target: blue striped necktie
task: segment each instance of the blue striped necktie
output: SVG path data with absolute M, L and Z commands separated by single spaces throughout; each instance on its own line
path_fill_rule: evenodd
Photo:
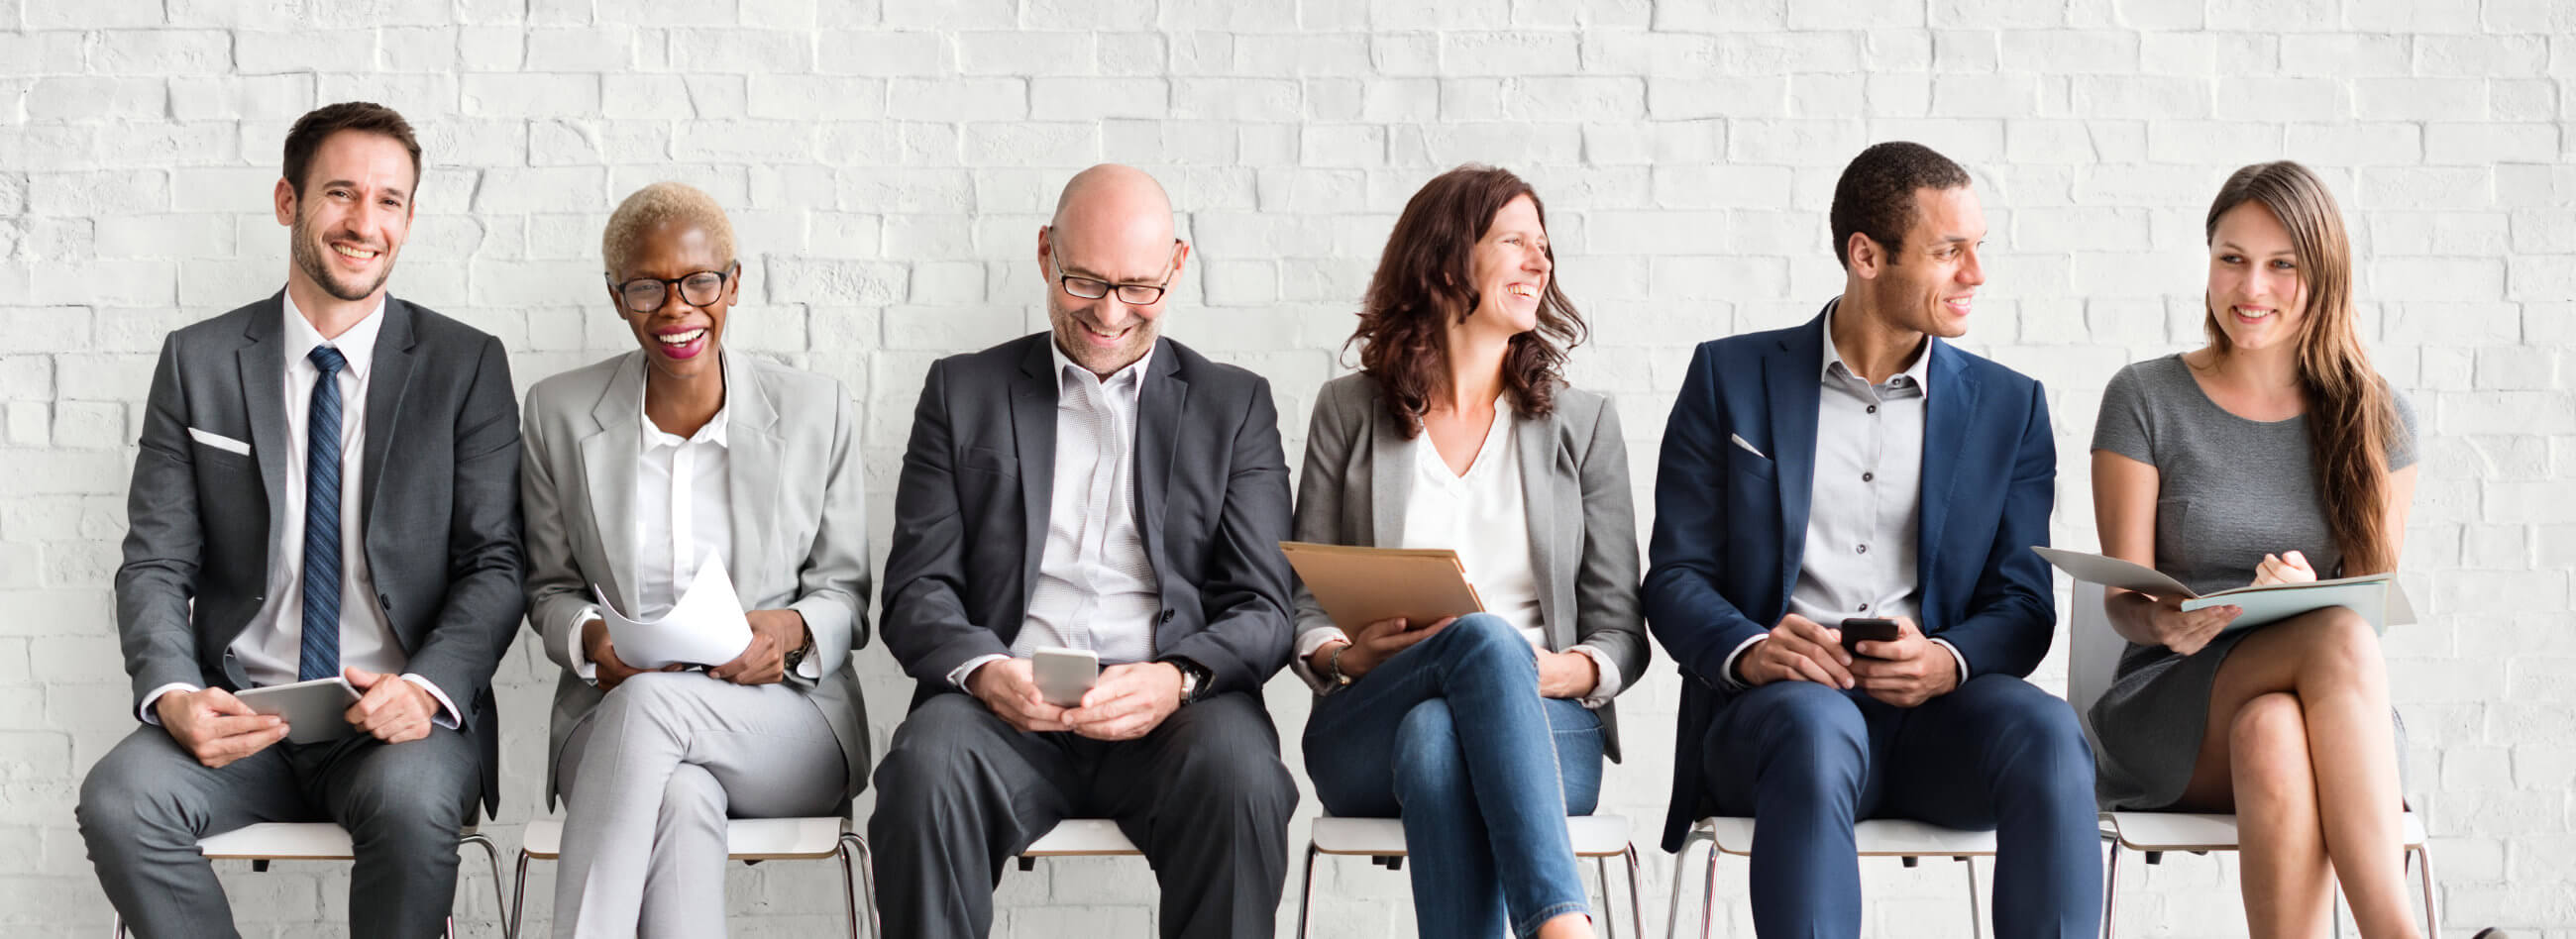
M 308 426 L 308 460 L 305 498 L 299 681 L 340 675 L 341 533 L 341 444 L 342 406 L 336 375 L 346 364 L 345 356 L 330 346 L 318 346 L 307 356 L 320 373 L 311 393 Z

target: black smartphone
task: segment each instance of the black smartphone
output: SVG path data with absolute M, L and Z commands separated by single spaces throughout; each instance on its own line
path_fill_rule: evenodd
M 1857 649 L 1857 643 L 1864 641 L 1883 642 L 1894 642 L 1900 637 L 1900 629 L 1894 620 L 1882 618 L 1846 618 L 1839 625 L 1842 646 L 1854 656 L 1863 657 Z

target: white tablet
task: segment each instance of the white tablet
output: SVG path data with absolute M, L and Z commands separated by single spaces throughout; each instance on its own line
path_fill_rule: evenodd
M 360 700 L 360 694 L 343 677 L 334 676 L 320 679 L 241 690 L 234 695 L 255 713 L 283 717 L 289 726 L 288 741 L 299 744 L 323 742 L 356 733 L 356 729 L 345 717 L 346 710 Z

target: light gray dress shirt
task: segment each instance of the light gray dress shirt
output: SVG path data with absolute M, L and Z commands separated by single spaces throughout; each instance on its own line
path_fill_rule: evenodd
M 1039 648 L 1051 646 L 1095 651 L 1104 665 L 1148 661 L 1154 657 L 1153 626 L 1162 606 L 1159 581 L 1144 548 L 1134 509 L 1135 441 L 1141 392 L 1153 350 L 1105 380 L 1073 362 L 1050 341 L 1049 350 L 1060 382 L 1048 531 L 1025 619 L 1011 646 L 1014 655 L 1025 658 Z M 948 676 L 961 689 L 974 669 L 1001 656 L 986 656 L 965 662 Z
M 1790 612 L 1831 628 L 1847 618 L 1911 618 L 1917 616 L 1920 593 L 1918 581 L 1921 471 L 1928 382 L 1928 338 L 1901 372 L 1874 386 L 1846 365 L 1831 335 L 1839 300 L 1827 310 L 1811 502 L 1799 574 L 1789 602 Z M 1736 658 L 1767 636 L 1757 635 L 1731 651 L 1723 672 L 1729 682 L 1736 682 Z M 1944 639 L 1932 638 L 1953 653 L 1963 682 L 1968 674 L 1964 655 Z

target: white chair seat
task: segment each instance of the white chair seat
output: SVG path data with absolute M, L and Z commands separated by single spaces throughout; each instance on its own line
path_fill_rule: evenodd
M 200 839 L 198 845 L 202 855 L 211 859 L 279 860 L 353 860 L 352 836 L 336 823 L 316 822 L 312 823 L 259 823 Z
M 1994 832 L 1955 830 L 1907 819 L 1874 819 L 1859 821 L 1855 827 L 1857 854 L 1863 857 L 1953 857 L 1992 856 L 1997 852 Z M 1751 856 L 1755 834 L 1754 819 L 1746 817 L 1716 817 L 1701 820 L 1711 830 L 1717 850 L 1730 855 Z
M 2235 815 L 2152 812 L 2106 812 L 2101 814 L 2103 833 L 2118 840 L 2124 848 L 2142 851 L 2191 851 L 2236 850 L 2240 844 Z M 2419 816 L 2410 811 L 2402 815 L 2403 846 L 2411 849 L 2424 846 L 2426 835 Z
M 839 854 L 842 835 L 849 830 L 847 820 L 835 817 L 730 819 L 727 826 L 728 855 L 731 860 L 805 860 L 834 858 Z M 523 850 L 533 859 L 554 860 L 559 857 L 562 831 L 561 819 L 542 819 L 529 822 L 522 834 Z
M 1021 858 L 1142 855 L 1142 853 L 1110 819 L 1085 818 L 1063 820 L 1020 853 Z
M 1408 855 L 1400 819 L 1322 817 L 1314 821 L 1310 836 L 1317 852 L 1325 854 L 1387 857 Z M 1569 816 L 1568 826 L 1575 854 L 1584 857 L 1618 857 L 1629 849 L 1629 824 L 1626 818 L 1615 815 Z

